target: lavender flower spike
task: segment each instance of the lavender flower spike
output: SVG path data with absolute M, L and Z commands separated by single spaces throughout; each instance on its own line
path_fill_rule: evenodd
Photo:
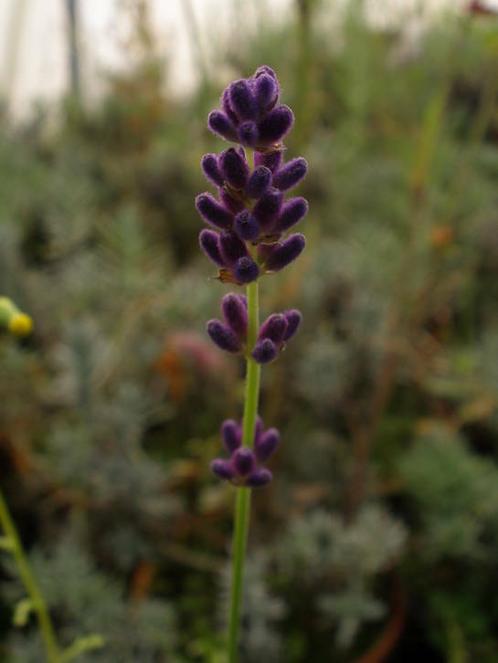
M 228 457 L 212 460 L 211 470 L 219 478 L 244 489 L 239 492 L 236 503 L 233 548 L 234 555 L 227 660 L 235 661 L 237 657 L 245 546 L 251 495 L 250 489 L 267 485 L 273 478 L 266 464 L 279 445 L 280 437 L 276 428 L 265 429 L 257 414 L 261 365 L 274 361 L 295 334 L 301 322 L 301 314 L 295 309 L 270 314 L 260 327 L 259 320 L 259 278 L 281 270 L 299 256 L 306 244 L 303 234 L 284 235 L 305 217 L 309 206 L 302 196 L 285 200 L 285 192 L 298 184 L 306 174 L 308 164 L 301 156 L 283 163 L 285 148 L 282 141 L 294 124 L 294 115 L 289 107 L 280 103 L 280 85 L 274 70 L 264 64 L 250 77 L 237 80 L 228 85 L 221 96 L 220 107 L 209 114 L 208 127 L 214 133 L 235 144 L 218 155 L 206 154 L 201 163 L 206 178 L 218 189 L 218 199 L 206 192 L 196 198 L 196 207 L 204 221 L 215 228 L 202 230 L 199 239 L 201 248 L 219 268 L 220 282 L 246 286 L 247 299 L 231 292 L 224 296 L 222 302 L 223 321 L 209 320 L 206 331 L 216 345 L 227 352 L 243 355 L 247 362 L 243 426 L 231 419 L 224 421 L 221 428 L 221 438 Z M 253 150 L 253 159 L 246 157 L 246 150 Z

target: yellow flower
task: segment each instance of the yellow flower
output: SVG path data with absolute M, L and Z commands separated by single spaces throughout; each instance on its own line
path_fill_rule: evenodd
M 30 334 L 32 330 L 33 326 L 33 322 L 30 316 L 24 313 L 15 313 L 10 319 L 8 324 L 8 328 L 11 333 L 17 336 L 26 336 Z

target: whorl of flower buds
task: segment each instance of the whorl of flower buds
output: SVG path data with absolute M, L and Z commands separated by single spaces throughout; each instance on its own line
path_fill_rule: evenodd
M 264 66 L 258 68 L 251 78 L 238 80 L 230 84 L 224 91 L 221 97 L 220 104 L 221 108 L 210 112 L 208 119 L 208 125 L 211 131 L 226 140 L 239 143 L 262 152 L 275 149 L 290 130 L 294 122 L 294 115 L 288 106 L 278 104 L 280 92 L 280 87 L 275 73 L 270 67 Z
M 274 453 L 280 443 L 280 436 L 278 430 L 274 428 L 264 429 L 262 421 L 258 419 L 255 431 L 253 448 L 242 446 L 242 426 L 233 420 L 225 420 L 221 427 L 221 436 L 224 448 L 230 454 L 228 459 L 218 458 L 212 461 L 211 469 L 215 475 L 222 479 L 230 481 L 234 484 L 240 486 L 258 487 L 263 486 L 270 482 L 272 478 L 272 473 L 264 465 Z
M 299 311 L 292 309 L 279 314 L 272 314 L 261 324 L 255 346 L 248 349 L 247 344 L 248 318 L 246 296 L 230 293 L 223 297 L 221 306 L 223 317 L 223 321 L 216 319 L 210 320 L 207 324 L 207 332 L 213 342 L 222 350 L 232 353 L 243 353 L 250 354 L 258 363 L 265 364 L 273 361 L 284 348 L 286 344 L 296 333 L 300 324 L 302 317 Z

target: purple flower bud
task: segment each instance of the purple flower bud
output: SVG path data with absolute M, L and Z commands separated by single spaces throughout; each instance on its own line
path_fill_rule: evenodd
M 257 68 L 253 76 L 255 78 L 256 78 L 264 74 L 268 74 L 278 82 L 277 76 L 275 72 L 272 68 L 267 65 L 261 65 L 261 66 Z
M 268 338 L 278 345 L 283 342 L 287 329 L 287 322 L 286 317 L 282 314 L 271 314 L 261 326 L 258 335 L 258 339 L 263 339 Z
M 223 231 L 219 237 L 219 242 L 221 254 L 224 259 L 226 264 L 231 265 L 237 262 L 239 258 L 247 256 L 247 249 L 245 244 L 233 231 Z
M 274 342 L 267 338 L 257 341 L 257 342 L 252 353 L 252 356 L 257 363 L 264 364 L 268 363 L 272 361 L 277 357 L 278 351 L 277 347 Z
M 260 198 L 266 191 L 270 185 L 272 177 L 271 170 L 265 166 L 257 166 L 250 176 L 245 189 L 247 195 L 252 198 Z
M 271 471 L 266 468 L 261 468 L 256 470 L 250 475 L 246 481 L 246 485 L 252 487 L 261 487 L 270 483 L 273 477 Z
M 274 77 L 266 73 L 261 72 L 261 74 L 255 77 L 253 85 L 255 99 L 258 107 L 261 111 L 266 111 L 271 110 L 276 103 L 278 98 L 278 84 Z
M 218 165 L 218 158 L 216 154 L 207 154 L 202 157 L 201 163 L 201 167 L 203 171 L 206 178 L 212 183 L 216 186 L 222 186 L 224 182 L 223 177 Z
M 244 284 L 249 283 L 257 279 L 259 275 L 259 269 L 257 264 L 249 257 L 241 257 L 237 262 L 233 269 L 234 274 L 236 278 L 239 283 Z
M 207 229 L 203 229 L 199 235 L 199 243 L 201 248 L 204 252 L 214 263 L 220 267 L 225 267 L 225 262 L 221 254 L 219 246 L 219 235 L 217 232 Z
M 212 471 L 217 477 L 225 480 L 229 480 L 234 478 L 235 474 L 230 462 L 222 459 L 214 459 L 211 463 L 210 467 Z
M 274 453 L 280 441 L 280 436 L 278 430 L 275 428 L 270 428 L 261 435 L 260 438 L 255 446 L 255 454 L 259 462 L 264 462 Z
M 244 79 L 242 79 L 232 83 L 229 87 L 229 98 L 231 107 L 241 121 L 250 120 L 254 120 L 257 116 L 257 105 L 248 81 Z
M 301 156 L 290 161 L 274 174 L 273 179 L 273 186 L 283 191 L 285 191 L 295 186 L 305 177 L 308 167 L 306 160 Z
M 283 152 L 280 150 L 273 150 L 270 152 L 255 152 L 254 156 L 255 166 L 263 165 L 269 168 L 272 172 L 276 172 L 279 168 L 282 162 L 283 156 Z
M 239 352 L 242 346 L 237 336 L 229 327 L 218 320 L 214 319 L 207 322 L 207 332 L 213 342 L 221 349 L 228 352 L 235 353 Z
M 305 245 L 305 237 L 301 234 L 293 234 L 287 238 L 284 242 L 276 244 L 266 261 L 266 268 L 270 271 L 279 271 L 289 264 L 299 256 L 304 249 Z
M 247 182 L 249 175 L 249 168 L 245 157 L 241 155 L 241 153 L 234 148 L 229 148 L 221 153 L 219 159 L 220 167 L 226 181 L 235 189 L 243 189 Z
M 236 472 L 240 476 L 246 476 L 251 473 L 254 468 L 255 464 L 255 457 L 253 452 L 247 448 L 243 447 L 237 449 L 232 456 L 232 465 Z
M 242 300 L 236 294 L 230 293 L 223 297 L 222 302 L 222 311 L 226 323 L 242 342 L 245 342 L 247 333 L 248 317 L 247 308 Z
M 257 202 L 253 210 L 254 215 L 261 225 L 267 230 L 278 215 L 283 201 L 283 193 L 274 188 L 270 188 Z
M 294 116 L 291 110 L 288 106 L 282 105 L 273 109 L 258 125 L 259 135 L 259 142 L 262 144 L 272 144 L 277 143 L 288 133 L 292 126 L 294 121 Z
M 255 240 L 259 235 L 260 229 L 259 224 L 255 217 L 247 210 L 243 210 L 235 217 L 234 226 L 235 231 L 241 239 L 248 241 Z
M 222 109 L 231 121 L 234 126 L 238 126 L 239 121 L 230 103 L 230 98 L 229 100 L 230 92 L 230 85 L 224 91 L 221 97 L 221 103 Z
M 229 141 L 237 141 L 237 131 L 234 125 L 225 112 L 214 110 L 208 115 L 208 128 L 214 133 Z
M 245 209 L 243 201 L 238 198 L 235 193 L 228 191 L 225 187 L 219 188 L 219 195 L 221 200 L 223 204 L 228 210 L 234 214 L 236 214 L 244 209 Z
M 204 220 L 208 223 L 222 229 L 231 227 L 233 220 L 233 215 L 209 193 L 202 193 L 197 196 L 195 201 L 196 209 Z
M 298 329 L 301 323 L 302 319 L 302 315 L 299 311 L 295 309 L 291 309 L 284 312 L 283 314 L 287 321 L 287 328 L 285 332 L 283 340 L 287 341 L 294 336 Z
M 283 204 L 278 218 L 275 225 L 275 231 L 283 232 L 295 225 L 307 214 L 308 206 L 306 199 L 299 197 L 289 199 Z
M 221 434 L 225 448 L 231 455 L 241 444 L 241 440 L 242 436 L 240 427 L 235 421 L 230 419 L 223 422 L 221 428 Z
M 241 144 L 250 147 L 255 147 L 258 142 L 259 138 L 259 134 L 257 125 L 252 121 L 247 121 L 239 125 L 238 131 L 238 138 Z

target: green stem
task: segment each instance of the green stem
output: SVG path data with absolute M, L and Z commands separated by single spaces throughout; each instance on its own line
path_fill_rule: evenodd
M 243 574 L 250 516 L 251 488 L 242 487 L 236 489 L 236 499 L 232 557 L 232 576 L 230 606 L 228 650 L 229 654 L 229 663 L 236 663 L 238 659 L 238 649 L 240 618 L 243 590 Z M 243 421 L 243 446 L 253 447 L 255 429 L 258 407 L 261 368 L 248 353 L 245 389 L 245 397 Z M 259 327 L 259 298 L 258 281 L 254 281 L 247 286 L 248 320 L 248 330 L 247 347 L 252 348 L 255 344 Z
M 0 523 L 7 539 L 8 544 L 17 566 L 21 580 L 30 599 L 33 609 L 36 613 L 40 631 L 45 646 L 48 663 L 59 663 L 61 659 L 54 629 L 46 604 L 36 579 L 32 571 L 25 553 L 15 525 L 1 491 L 0 492 Z

